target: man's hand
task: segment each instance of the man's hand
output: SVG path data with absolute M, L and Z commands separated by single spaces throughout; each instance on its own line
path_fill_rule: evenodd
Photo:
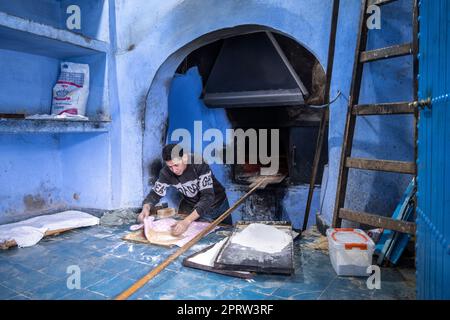
M 174 225 L 172 227 L 171 231 L 172 235 L 177 236 L 178 236 L 184 233 L 188 228 L 191 222 L 189 220 L 185 219 L 178 222 Z
M 144 204 L 142 210 L 139 215 L 137 219 L 139 223 L 143 223 L 145 218 L 149 216 L 150 214 L 150 204 Z
M 196 210 L 195 210 L 183 220 L 179 221 L 178 223 L 173 226 L 171 231 L 172 235 L 177 236 L 178 236 L 184 233 L 188 228 L 191 223 L 196 220 L 200 217 Z

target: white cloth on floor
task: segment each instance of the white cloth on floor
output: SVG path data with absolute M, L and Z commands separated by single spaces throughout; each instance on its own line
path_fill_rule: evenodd
M 99 223 L 99 218 L 83 212 L 71 210 L 49 215 L 45 215 L 36 217 L 15 223 L 0 225 L 0 242 L 10 241 L 14 240 L 19 247 L 27 247 L 32 246 L 39 242 L 44 236 L 47 231 L 53 231 L 63 229 L 70 229 L 89 226 L 98 225 Z

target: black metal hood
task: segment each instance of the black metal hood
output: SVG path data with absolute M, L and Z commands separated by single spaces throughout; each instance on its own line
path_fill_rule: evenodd
M 308 95 L 308 91 L 281 49 L 273 35 L 269 32 L 261 32 L 225 39 L 222 47 L 209 76 L 205 86 L 203 100 L 208 107 L 238 107 L 302 105 Z

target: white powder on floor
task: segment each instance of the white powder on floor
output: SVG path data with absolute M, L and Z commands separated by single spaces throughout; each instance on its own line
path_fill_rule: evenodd
M 231 242 L 242 246 L 251 248 L 257 251 L 271 253 L 271 254 L 281 252 L 292 240 L 292 236 L 283 231 L 276 228 L 276 227 L 264 224 L 254 223 L 247 226 L 244 230 L 240 232 L 232 238 Z
M 220 250 L 225 243 L 227 239 L 228 238 L 223 239 L 217 243 L 210 249 L 189 259 L 189 261 L 195 263 L 212 267 L 214 266 L 214 262 Z

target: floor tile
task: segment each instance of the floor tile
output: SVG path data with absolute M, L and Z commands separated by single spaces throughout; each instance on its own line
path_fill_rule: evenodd
M 15 291 L 1 285 L 0 286 L 0 300 L 7 300 L 11 299 L 19 294 Z
M 112 277 L 101 281 L 89 287 L 89 291 L 103 295 L 109 298 L 113 298 L 121 293 L 132 285 L 133 285 L 135 281 L 126 277 L 120 275 L 116 275 Z
M 24 301 L 32 300 L 30 298 L 22 294 L 18 294 L 20 295 L 17 295 L 9 299 L 10 300 L 26 300 Z
M 280 296 L 276 294 L 275 292 L 274 297 L 281 299 L 292 300 L 317 300 L 320 296 L 322 292 L 323 291 L 316 291 L 314 292 L 308 292 L 298 293 L 293 292 L 292 294 L 287 296 L 284 294 Z
M 373 293 L 372 290 L 368 289 L 366 283 L 366 278 L 344 277 L 336 277 L 330 284 L 319 297 L 320 300 L 370 300 Z
M 60 298 L 62 300 L 104 300 L 108 298 L 98 293 L 94 293 L 94 292 L 87 290 L 81 289 L 79 290 L 73 290 L 66 295 Z
M 47 283 L 35 288 L 29 289 L 30 295 L 31 300 L 54 300 L 59 299 L 70 292 L 72 290 L 68 288 L 67 279 L 59 279 L 54 281 Z
M 5 272 L 0 274 L 1 285 L 6 287 L 19 293 L 25 293 L 29 292 L 35 288 L 39 287 L 44 284 L 51 282 L 55 280 L 55 278 L 23 266 L 18 264 L 11 264 L 11 268 Z
M 42 240 L 39 244 L 29 248 L 15 248 L 0 252 L 0 299 L 52 299 L 83 300 L 112 299 L 154 268 L 178 249 L 126 242 L 121 239 L 130 226 L 113 227 L 97 226 L 75 230 Z M 182 262 L 184 258 L 222 239 L 223 235 L 211 234 L 170 264 L 159 274 L 129 298 L 132 299 L 174 299 L 201 300 L 216 299 L 259 300 L 284 299 L 288 300 L 345 299 L 415 299 L 414 269 L 383 268 L 381 276 L 382 280 L 382 290 L 367 290 L 366 278 L 338 277 L 332 267 L 327 252 L 309 249 L 304 246 L 305 240 L 296 241 L 294 247 L 294 259 L 295 273 L 291 276 L 259 274 L 250 280 L 235 278 L 182 266 Z M 80 270 L 80 279 L 81 289 L 67 289 L 67 279 L 72 275 L 67 272 L 67 266 L 78 266 Z

